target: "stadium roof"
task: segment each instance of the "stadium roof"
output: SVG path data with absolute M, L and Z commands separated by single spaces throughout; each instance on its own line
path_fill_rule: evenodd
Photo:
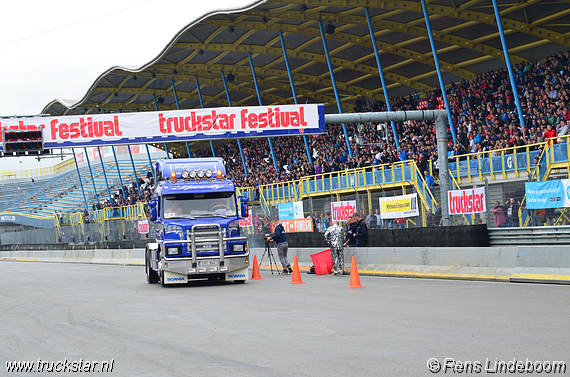
M 79 101 L 55 100 L 46 105 L 42 113 L 54 115 L 72 115 L 94 113 L 103 110 L 108 112 L 155 111 L 154 96 L 163 98 L 158 106 L 160 110 L 176 109 L 173 87 L 173 81 L 181 108 L 200 108 L 200 103 L 196 83 L 198 78 L 205 107 L 228 106 L 221 73 L 234 75 L 234 79 L 228 86 L 233 106 L 255 106 L 259 104 L 253 80 L 248 54 L 252 54 L 263 105 L 294 104 L 280 40 L 279 31 L 283 33 L 299 103 L 325 103 L 327 112 L 338 112 L 320 33 L 318 21 L 334 25 L 334 32 L 326 36 L 343 111 L 352 111 L 356 95 L 383 100 L 383 94 L 364 9 L 368 5 L 390 98 L 424 90 L 432 90 L 438 81 L 420 1 L 328 0 L 262 0 L 244 8 L 211 12 L 181 30 L 154 60 L 141 67 L 114 66 L 101 74 Z M 474 78 L 478 74 L 506 66 L 491 0 L 436 0 L 426 2 L 445 83 Z M 498 0 L 512 64 L 527 60 L 540 60 L 552 53 L 567 50 L 570 43 L 570 0 Z

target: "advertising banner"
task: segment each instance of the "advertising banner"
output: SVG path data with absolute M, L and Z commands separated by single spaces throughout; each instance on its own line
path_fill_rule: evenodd
M 332 202 L 331 204 L 332 216 L 332 220 L 341 221 L 346 221 L 348 217 L 351 217 L 356 211 L 356 201 L 341 201 L 339 202 Z
M 278 215 L 280 220 L 298 219 L 302 219 L 304 217 L 303 208 L 303 204 L 302 200 L 297 202 L 285 203 L 278 203 Z
M 217 139 L 282 136 L 325 133 L 324 106 L 320 104 L 247 107 L 233 107 L 167 111 L 100 114 L 48 117 L 3 119 L 0 122 L 0 129 L 14 130 L 43 129 L 44 148 L 77 147 L 84 147 L 92 145 L 111 145 Z M 0 132 L 0 145 L 2 142 L 2 137 Z
M 465 190 L 454 190 L 448 192 L 449 214 L 451 215 L 479 213 L 486 212 L 486 203 L 485 188 L 483 187 Z
M 385 198 L 381 197 L 379 198 L 380 206 L 381 218 L 386 219 L 405 218 L 410 217 L 419 216 L 419 211 L 417 201 L 417 194 L 412 194 Z
M 302 219 L 280 220 L 280 222 L 284 228 L 286 233 L 307 232 L 313 232 L 313 223 L 312 218 L 300 218 Z
M 570 207 L 570 180 L 566 179 L 561 180 L 557 180 L 541 182 L 525 182 L 526 204 L 527 209 L 540 209 L 555 208 Z
M 138 223 L 138 233 L 141 234 L 145 234 L 149 233 L 149 225 L 148 220 L 139 220 Z

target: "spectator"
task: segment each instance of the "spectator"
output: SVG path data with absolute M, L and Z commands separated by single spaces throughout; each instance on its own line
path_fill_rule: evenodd
M 506 201 L 505 205 L 507 214 L 507 219 L 508 219 L 507 223 L 508 227 L 518 227 L 519 225 L 519 213 L 520 203 L 516 202 L 514 198 L 511 197 L 510 199 Z
M 365 221 L 361 217 L 359 213 L 354 213 L 352 217 L 354 225 L 354 231 L 352 234 L 358 247 L 366 247 L 368 240 L 368 228 Z M 348 231 L 352 233 L 352 230 Z
M 369 214 L 366 218 L 366 220 L 369 229 L 376 229 L 377 221 L 376 217 L 373 210 L 371 210 L 370 209 Z
M 428 227 L 432 227 L 437 226 L 436 223 L 435 219 L 436 219 L 431 209 L 428 209 L 428 212 L 426 216 L 426 226 Z
M 355 240 L 356 227 L 357 225 L 353 218 L 354 217 L 348 217 L 347 220 L 347 229 L 346 236 L 344 244 L 344 246 L 356 246 L 356 238 Z
M 376 209 L 376 215 L 375 213 L 376 219 L 376 229 L 381 229 L 382 227 L 383 221 L 381 217 L 380 210 L 378 209 Z
M 442 216 L 442 208 L 441 203 L 437 203 L 436 206 L 436 211 L 434 215 L 434 226 L 442 226 L 443 219 Z
M 505 227 L 507 226 L 507 222 L 504 213 L 503 209 L 500 205 L 499 201 L 495 201 L 495 207 L 491 211 L 494 215 L 494 223 L 495 227 Z

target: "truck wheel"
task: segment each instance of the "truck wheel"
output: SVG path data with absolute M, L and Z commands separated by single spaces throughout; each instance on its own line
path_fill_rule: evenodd
M 150 256 L 148 251 L 145 258 L 145 266 L 147 278 L 147 282 L 150 284 L 155 284 L 159 282 L 159 277 L 157 273 L 151 268 L 150 257 Z

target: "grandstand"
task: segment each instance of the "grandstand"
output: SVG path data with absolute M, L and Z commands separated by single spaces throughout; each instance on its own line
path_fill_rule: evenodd
M 53 176 L 37 177 L 33 184 L 29 178 L 17 180 L 13 183 L 8 181 L 0 186 L 0 194 L 4 199 L 0 212 L 15 212 L 43 216 L 53 216 L 56 211 L 61 211 L 65 214 L 71 214 L 85 209 L 85 203 L 79 178 L 72 159 L 66 170 Z M 91 165 L 99 202 L 107 201 L 109 197 L 102 167 L 99 161 L 93 161 Z M 87 203 L 90 209 L 96 201 L 90 172 L 87 163 L 79 164 L 79 170 Z M 113 157 L 103 159 L 110 191 L 114 196 L 121 188 L 119 176 Z M 123 185 L 131 187 L 135 177 L 130 159 L 118 155 L 118 163 Z M 145 178 L 150 169 L 149 159 L 133 159 L 138 178 Z M 153 158 L 159 158 L 156 153 Z
M 548 22 L 566 17 L 567 3 L 554 1 L 558 6 L 546 7 L 540 3 L 499 4 L 502 18 L 513 29 L 507 30 L 513 73 L 524 118 L 520 118 L 502 53 L 492 7 L 477 6 L 478 2 L 430 3 L 428 11 L 438 20 L 434 28 L 440 46 L 434 51 L 425 35 L 433 33 L 430 25 L 420 26 L 423 22 L 421 2 L 367 3 L 369 8 L 334 0 L 325 5 L 308 2 L 257 2 L 251 8 L 209 14 L 184 28 L 155 60 L 135 70 L 116 66 L 103 73 L 89 89 L 84 98 L 72 104 L 67 101 L 54 100 L 44 107 L 43 113 L 53 115 L 81 115 L 96 114 L 103 110 L 109 113 L 228 106 L 231 97 L 237 106 L 274 105 L 297 102 L 293 87 L 303 102 L 324 103 L 327 112 L 349 111 L 366 112 L 392 110 L 441 109 L 447 104 L 451 125 L 448 130 L 450 167 L 456 188 L 481 184 L 487 178 L 497 182 L 503 180 L 504 188 L 490 187 L 490 198 L 503 200 L 507 193 L 519 192 L 528 175 L 544 180 L 548 175 L 533 176 L 534 160 L 551 143 L 567 134 L 570 117 L 570 59 L 562 23 L 553 28 Z M 303 187 L 301 181 L 314 182 L 312 195 L 322 196 L 334 194 L 318 189 L 317 177 L 347 174 L 351 170 L 413 162 L 421 176 L 424 169 L 437 178 L 438 168 L 435 131 L 431 120 L 390 124 L 353 124 L 329 126 L 326 134 L 306 137 L 310 156 L 306 155 L 303 137 L 276 137 L 271 146 L 265 138 L 241 139 L 241 152 L 235 139 L 214 143 L 214 155 L 224 157 L 230 178 L 264 206 L 283 200 L 287 195 L 274 195 L 285 182 L 298 182 L 288 187 Z M 7 189 L 4 210 L 18 210 L 48 214 L 59 208 L 69 212 L 83 207 L 78 178 L 61 175 L 30 190 L 29 183 L 21 184 L 27 196 L 20 198 Z M 176 143 L 167 145 L 173 156 L 186 157 L 188 148 L 192 157 L 209 157 L 213 152 L 204 142 Z M 446 97 L 438 83 L 433 56 L 440 51 Z M 89 204 L 94 196 L 88 171 L 82 166 L 81 176 Z M 371 27 L 384 67 L 377 66 L 370 35 L 363 26 L 368 23 Z M 104 195 L 106 188 L 98 165 L 92 163 L 98 192 Z M 358 187 L 372 198 L 386 186 Z M 405 181 L 398 190 L 422 189 L 417 182 L 412 185 Z M 568 174 L 563 166 L 557 166 L 558 170 L 548 169 L 551 173 Z M 317 14 L 329 22 L 324 33 Z M 328 49 L 323 43 L 327 38 L 331 44 L 332 67 Z M 114 189 L 118 188 L 118 177 L 111 174 Z M 252 70 L 256 72 L 259 89 L 253 83 Z M 431 192 L 439 201 L 439 190 L 437 186 Z M 124 174 L 133 170 L 125 162 Z M 52 203 L 42 192 L 56 197 Z M 380 76 L 385 76 L 387 84 L 381 83 Z M 133 180 L 125 176 L 123 183 Z

